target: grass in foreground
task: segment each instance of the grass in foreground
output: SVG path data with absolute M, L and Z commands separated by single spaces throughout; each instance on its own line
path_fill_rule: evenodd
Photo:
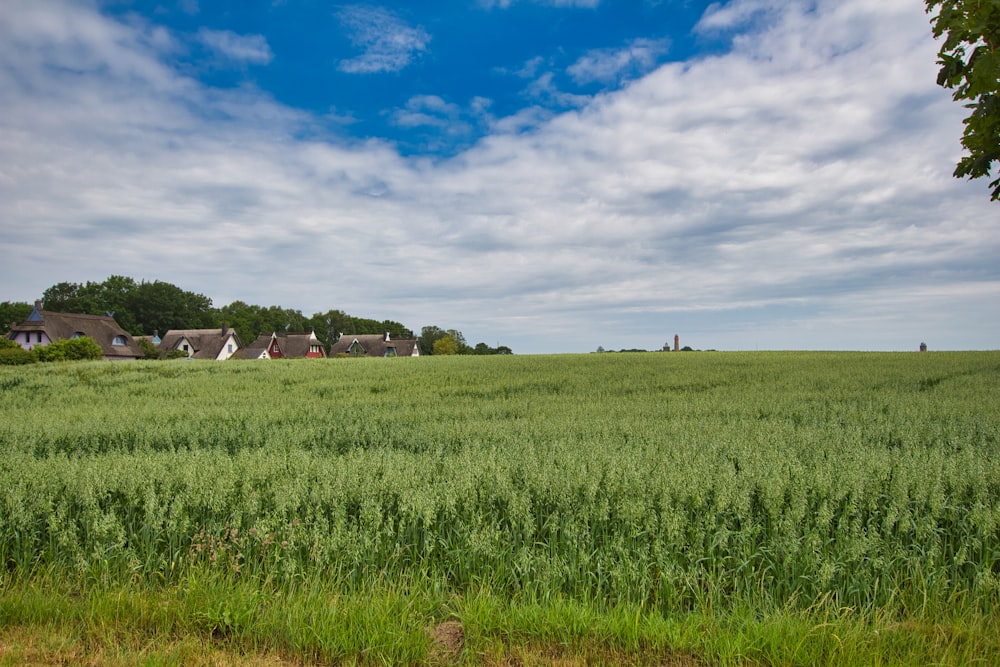
M 655 665 L 677 667 L 705 665 L 992 665 L 1000 663 L 1000 625 L 993 619 L 967 609 L 950 618 L 896 620 L 850 609 L 832 609 L 822 604 L 807 610 L 732 609 L 717 615 L 706 610 L 668 617 L 623 604 L 608 608 L 560 597 L 544 600 L 510 599 L 483 588 L 463 595 L 445 594 L 428 585 L 385 585 L 363 593 L 347 594 L 324 587 L 321 582 L 276 588 L 218 578 L 208 573 L 162 587 L 121 585 L 74 591 L 59 581 L 7 582 L 0 597 L 0 665 L 282 665 L 361 664 L 500 665 Z

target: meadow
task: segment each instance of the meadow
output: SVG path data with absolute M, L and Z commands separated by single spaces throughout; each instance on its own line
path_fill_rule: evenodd
M 0 663 L 15 664 L 67 645 L 97 664 L 244 663 L 489 664 L 997 664 L 1000 653 L 1000 352 L 924 353 L 709 353 L 705 352 L 251 362 L 89 362 L 0 369 Z

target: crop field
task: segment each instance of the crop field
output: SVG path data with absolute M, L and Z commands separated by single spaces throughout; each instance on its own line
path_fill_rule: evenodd
M 22 628 L 60 621 L 101 649 L 101 628 L 119 622 L 131 632 L 196 635 L 244 654 L 272 651 L 294 661 L 385 663 L 547 663 L 522 645 L 556 646 L 582 663 L 701 664 L 997 663 L 1000 648 L 1000 352 L 960 353 L 626 353 L 559 356 L 213 362 L 69 363 L 0 370 L 0 628 Z M 425 629 L 449 621 L 461 624 L 464 642 L 448 654 Z M 24 641 L 0 637 L 0 661 L 24 658 Z

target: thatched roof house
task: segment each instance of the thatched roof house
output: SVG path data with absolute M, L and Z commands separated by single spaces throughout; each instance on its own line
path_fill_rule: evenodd
M 420 356 L 419 344 L 417 339 L 391 339 L 390 334 L 387 332 L 383 334 L 360 334 L 354 335 L 342 334 L 338 341 L 331 347 L 330 353 L 331 357 L 339 355 L 378 357 L 415 357 Z
M 198 359 L 225 360 L 234 355 L 242 346 L 235 331 L 224 326 L 216 329 L 204 329 L 170 330 L 163 335 L 160 345 L 161 352 L 164 356 L 175 350 L 183 351 L 189 358 Z
M 57 341 L 83 337 L 92 338 L 100 347 L 106 360 L 134 360 L 143 356 L 132 336 L 123 330 L 112 317 L 106 316 L 75 313 L 65 313 L 42 310 L 41 301 L 36 301 L 33 311 L 23 323 L 14 325 L 6 337 L 20 344 L 23 349 L 28 350 Z

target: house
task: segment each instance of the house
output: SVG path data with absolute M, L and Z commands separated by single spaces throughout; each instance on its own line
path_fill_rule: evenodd
M 275 336 L 272 332 L 271 334 L 262 334 L 248 346 L 239 349 L 233 356 L 234 359 L 268 359 L 280 357 L 280 350 Z
M 161 354 L 165 356 L 175 350 L 183 352 L 188 358 L 216 360 L 226 360 L 235 354 L 242 346 L 235 331 L 225 326 L 215 329 L 169 330 L 163 336 L 160 346 Z
M 299 332 L 295 333 L 280 333 L 275 334 L 282 358 L 325 358 L 326 354 L 320 341 L 313 330 L 308 333 Z
M 400 339 L 391 339 L 389 332 L 382 334 L 362 334 L 352 335 L 342 334 L 338 341 L 331 347 L 330 357 L 341 355 L 377 357 L 390 357 L 394 356 L 407 357 L 416 357 L 420 356 L 418 340 L 414 338 Z
M 238 352 L 236 357 L 242 359 L 312 358 L 322 358 L 326 357 L 321 341 L 316 337 L 315 332 L 280 333 L 274 332 L 268 334 L 262 334 L 252 343 Z
M 111 316 L 106 316 L 72 313 L 63 313 L 42 310 L 41 301 L 36 301 L 32 312 L 23 323 L 12 326 L 7 338 L 20 344 L 23 349 L 28 350 L 57 341 L 82 337 L 89 337 L 99 344 L 106 360 L 136 360 L 143 356 L 132 336 L 123 330 Z

